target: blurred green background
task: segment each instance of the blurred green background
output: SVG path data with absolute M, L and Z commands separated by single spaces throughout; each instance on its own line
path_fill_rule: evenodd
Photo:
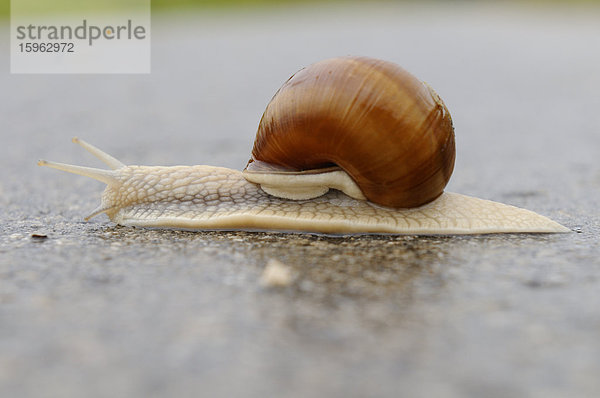
M 322 3 L 327 2 L 331 3 L 336 2 L 358 2 L 358 0 L 262 0 L 151 0 L 152 12 L 185 10 L 194 9 L 200 10 L 205 9 L 249 8 L 270 6 L 271 7 L 290 4 L 299 4 Z M 53 7 L 58 8 L 64 8 L 69 4 L 73 4 L 73 0 L 57 0 L 50 2 L 46 0 L 41 0 L 37 9 L 44 9 L 49 10 Z M 10 15 L 10 0 L 0 0 L 0 18 L 8 18 Z M 380 0 L 368 0 L 366 1 L 381 2 Z M 110 0 L 108 6 L 113 1 Z M 116 1 L 116 3 L 125 3 Z M 100 5 L 101 7 L 106 5 Z
M 364 3 L 366 1 L 374 3 L 383 3 L 404 2 L 423 3 L 423 1 L 411 0 L 323 0 L 217 0 L 151 0 L 152 12 L 185 10 L 192 9 L 202 10 L 203 9 L 251 8 L 258 7 L 273 7 L 292 4 L 331 3 L 341 3 L 345 2 Z M 562 4 L 566 5 L 578 3 L 579 4 L 600 4 L 600 0 L 513 0 L 511 1 L 501 1 L 504 3 L 527 3 L 542 6 L 550 6 L 558 4 Z M 0 0 L 0 18 L 8 18 L 10 14 L 10 0 Z M 57 7 L 62 3 L 72 2 L 74 0 L 60 0 L 49 2 L 45 0 L 40 1 L 46 3 L 44 7 Z M 437 1 L 431 0 L 425 2 L 434 3 Z M 469 0 L 456 1 L 459 2 L 469 2 Z M 492 3 L 495 1 L 491 0 L 486 3 Z

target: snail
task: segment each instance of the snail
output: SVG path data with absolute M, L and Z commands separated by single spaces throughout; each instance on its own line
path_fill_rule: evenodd
M 351 233 L 434 234 L 475 234 L 517 232 L 535 233 L 568 232 L 567 228 L 534 212 L 499 203 L 444 191 L 454 167 L 455 151 L 454 129 L 450 115 L 444 103 L 433 89 L 394 63 L 365 57 L 339 57 L 318 62 L 300 70 L 287 80 L 270 101 L 261 119 L 249 162 L 244 171 L 204 165 L 163 167 L 153 166 L 129 166 L 77 137 L 73 140 L 109 166 L 111 170 L 91 168 L 40 160 L 37 164 L 93 178 L 107 184 L 100 206 L 85 220 L 105 212 L 114 223 L 130 226 L 175 228 L 180 229 L 279 230 L 342 234 Z

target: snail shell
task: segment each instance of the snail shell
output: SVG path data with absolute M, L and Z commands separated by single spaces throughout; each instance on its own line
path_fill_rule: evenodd
M 281 197 L 303 199 L 321 195 L 326 189 L 296 196 L 284 186 L 275 187 L 274 178 L 287 186 L 294 177 L 287 179 L 281 175 L 309 175 L 330 172 L 339 166 L 358 186 L 357 194 L 335 185 L 353 197 L 361 198 L 361 193 L 370 201 L 384 206 L 400 208 L 418 207 L 440 196 L 449 180 L 454 166 L 455 152 L 454 133 L 450 114 L 440 97 L 427 85 L 394 63 L 366 57 L 342 57 L 324 60 L 300 70 L 284 83 L 269 103 L 260 122 L 250 161 L 245 171 L 245 178 L 258 183 L 268 192 Z

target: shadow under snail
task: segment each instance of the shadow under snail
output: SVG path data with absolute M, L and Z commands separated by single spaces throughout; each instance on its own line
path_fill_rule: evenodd
M 128 166 L 91 145 L 76 138 L 72 139 L 108 165 L 112 170 L 89 168 L 41 160 L 38 164 L 93 178 L 107 184 L 100 205 L 86 220 L 104 212 L 118 225 L 191 229 L 224 229 L 305 231 L 327 233 L 468 234 L 519 232 L 535 233 L 568 232 L 567 228 L 534 212 L 495 202 L 443 191 L 452 173 L 455 155 L 454 131 L 450 114 L 440 97 L 428 86 L 394 63 L 365 57 L 341 57 L 324 60 L 300 70 L 284 83 L 269 103 L 260 122 L 250 161 L 244 171 L 203 165 L 163 167 L 153 166 Z

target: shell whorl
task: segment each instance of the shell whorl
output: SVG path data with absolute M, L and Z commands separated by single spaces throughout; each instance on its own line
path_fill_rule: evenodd
M 342 57 L 321 61 L 298 71 L 278 90 L 264 112 L 258 130 L 249 164 L 258 161 L 277 167 L 282 171 L 302 171 L 339 166 L 355 181 L 366 198 L 374 203 L 391 207 L 416 207 L 431 201 L 439 196 L 448 182 L 454 166 L 455 151 L 454 132 L 450 115 L 441 99 L 431 88 L 394 63 L 365 57 Z

